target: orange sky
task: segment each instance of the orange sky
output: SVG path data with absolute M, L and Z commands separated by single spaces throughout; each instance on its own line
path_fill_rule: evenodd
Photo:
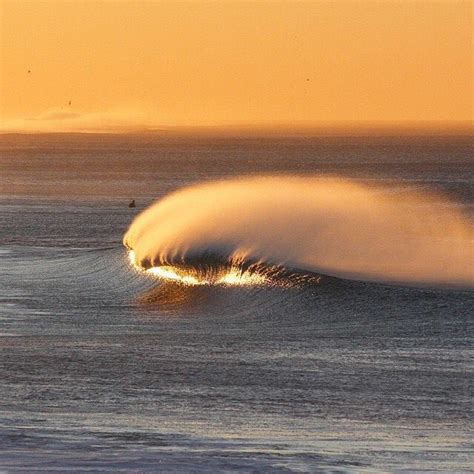
M 0 97 L 1 130 L 113 130 L 151 127 L 242 124 L 250 125 L 331 122 L 472 121 L 473 58 L 472 54 L 473 6 L 471 1 L 393 1 L 343 0 L 304 2 L 208 2 L 82 1 L 0 0 L 1 30 Z

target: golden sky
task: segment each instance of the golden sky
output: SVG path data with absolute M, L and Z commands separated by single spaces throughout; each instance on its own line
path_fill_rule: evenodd
M 1 53 L 0 60 L 0 110 L 3 130 L 96 130 L 152 127 L 243 124 L 247 125 L 358 122 L 472 121 L 473 63 L 473 5 L 471 1 L 354 0 L 259 2 L 89 1 L 0 0 Z

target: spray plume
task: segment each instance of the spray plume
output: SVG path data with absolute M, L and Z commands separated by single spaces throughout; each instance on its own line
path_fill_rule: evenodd
M 124 245 L 131 250 L 131 259 L 135 266 L 162 276 L 172 274 L 175 280 L 217 282 L 229 273 L 238 281 L 238 275 L 257 275 L 264 264 L 269 268 L 294 268 L 332 276 L 389 282 L 462 286 L 473 286 L 473 225 L 457 206 L 438 197 L 416 193 L 388 193 L 382 189 L 339 178 L 305 178 L 288 176 L 284 177 L 257 177 L 207 183 L 180 189 L 154 204 L 137 216 L 124 236 Z M 202 269 L 208 271 L 216 266 L 225 267 L 225 272 L 219 270 L 214 278 L 202 278 Z

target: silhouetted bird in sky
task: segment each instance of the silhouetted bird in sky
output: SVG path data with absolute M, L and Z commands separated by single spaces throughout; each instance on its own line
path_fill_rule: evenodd
M 69 101 L 68 103 L 69 107 L 71 105 L 71 101 Z
M 31 72 L 30 68 L 29 70 L 28 68 L 28 74 L 32 73 Z

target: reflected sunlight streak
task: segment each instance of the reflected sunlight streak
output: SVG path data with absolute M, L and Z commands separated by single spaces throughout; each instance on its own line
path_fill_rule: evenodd
M 215 277 L 211 278 L 207 274 L 199 275 L 196 269 L 192 275 L 193 270 L 188 270 L 168 265 L 164 266 L 157 266 L 146 269 L 137 264 L 134 250 L 128 250 L 128 257 L 130 264 L 138 271 L 165 281 L 171 281 L 190 286 L 205 285 L 228 286 L 256 286 L 265 284 L 267 281 L 267 276 L 247 270 L 244 271 L 234 264 L 229 268 L 222 267 L 222 271 L 219 271 Z

